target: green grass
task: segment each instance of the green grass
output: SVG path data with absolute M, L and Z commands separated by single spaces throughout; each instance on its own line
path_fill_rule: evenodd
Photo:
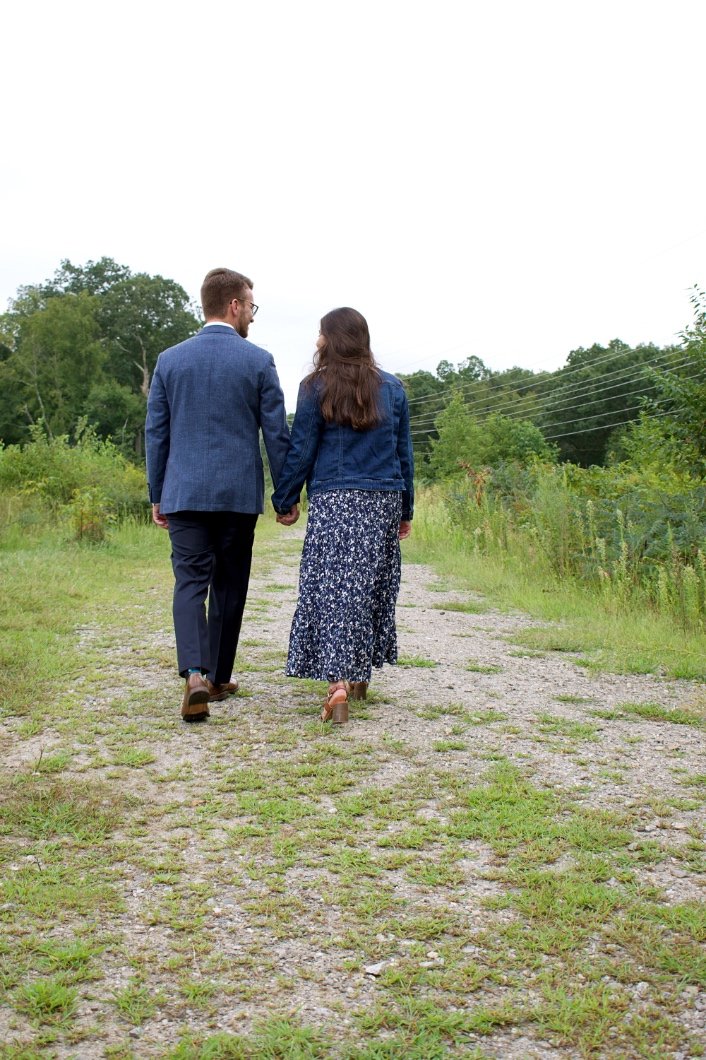
M 397 665 L 402 667 L 423 668 L 432 668 L 438 665 L 436 661 L 420 656 L 403 656 L 398 657 Z
M 555 697 L 569 706 L 593 705 L 589 717 L 536 713 L 534 726 L 519 727 L 513 704 L 486 695 L 480 703 L 423 701 L 376 692 L 350 725 L 333 731 L 316 720 L 322 683 L 280 681 L 284 645 L 272 642 L 267 621 L 280 599 L 293 607 L 297 548 L 266 519 L 257 532 L 255 607 L 245 619 L 246 696 L 213 707 L 211 722 L 195 730 L 181 725 L 171 637 L 171 578 L 167 537 L 151 527 L 128 526 L 103 547 L 88 550 L 31 540 L 5 565 L 7 610 L 16 609 L 24 587 L 44 578 L 43 593 L 33 593 L 31 618 L 10 613 L 15 666 L 3 708 L 8 758 L 0 788 L 0 1013 L 10 1037 L 0 1048 L 1 1060 L 82 1053 L 132 1060 L 145 1051 L 174 1060 L 266 1057 L 422 1060 L 501 1055 L 506 1035 L 523 1036 L 530 1051 L 546 1040 L 558 1055 L 597 1056 L 607 1040 L 616 1056 L 700 1055 L 687 1023 L 699 1017 L 685 988 L 703 984 L 704 906 L 663 893 L 648 873 L 678 867 L 690 888 L 704 869 L 704 847 L 691 822 L 701 803 L 704 779 L 690 758 L 664 758 L 669 786 L 645 793 L 641 802 L 611 802 L 605 775 L 585 776 L 573 748 L 602 754 L 598 704 L 586 697 Z M 615 719 L 671 726 L 670 741 L 695 726 L 672 712 L 635 713 L 616 707 Z M 652 814 L 689 825 L 677 833 L 642 833 L 636 829 Z M 435 667 L 433 659 L 409 653 L 400 661 L 410 667 Z M 309 1017 L 303 1003 L 314 998 L 319 1011 Z M 698 698 L 685 713 L 702 717 Z M 515 731 L 528 737 L 516 753 Z M 546 769 L 560 764 L 548 787 Z M 617 764 L 600 758 L 603 774 Z
M 666 708 L 657 703 L 623 703 L 617 708 L 626 715 L 647 720 L 674 724 L 691 726 L 702 729 L 706 727 L 706 712 L 674 708 Z
M 19 1012 L 25 1014 L 30 1021 L 36 1024 L 57 1023 L 65 1023 L 73 1016 L 76 1004 L 77 992 L 74 988 L 68 987 L 56 979 L 40 979 L 19 989 L 15 997 L 15 1005 Z
M 486 674 L 493 674 L 501 672 L 503 668 L 501 666 L 494 664 L 483 664 L 471 659 L 466 666 L 466 670 L 477 673 Z
M 535 549 L 530 561 L 525 543 L 514 546 L 509 551 L 497 549 L 481 554 L 469 548 L 469 535 L 450 523 L 446 509 L 432 491 L 428 504 L 426 490 L 420 488 L 413 535 L 403 546 L 407 562 L 431 563 L 453 589 L 482 594 L 486 606 L 507 611 L 519 610 L 553 625 L 542 628 L 529 628 L 512 635 L 513 643 L 531 651 L 557 651 L 579 654 L 588 669 L 621 673 L 665 674 L 671 677 L 706 681 L 706 631 L 687 632 L 669 616 L 659 616 L 649 609 L 612 605 L 603 595 L 568 578 L 558 579 L 541 559 L 541 552 Z

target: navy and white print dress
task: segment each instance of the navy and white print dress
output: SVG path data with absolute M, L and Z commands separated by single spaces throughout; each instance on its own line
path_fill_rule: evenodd
M 397 661 L 395 607 L 400 585 L 401 567 L 399 528 L 402 512 L 402 493 L 390 491 L 342 489 L 316 493 L 310 500 L 307 527 L 301 561 L 298 600 L 292 626 L 286 672 L 288 676 L 329 681 L 370 681 L 372 668 Z

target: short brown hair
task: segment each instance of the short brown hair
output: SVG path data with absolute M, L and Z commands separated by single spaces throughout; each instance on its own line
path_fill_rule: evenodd
M 242 299 L 247 289 L 253 289 L 253 283 L 247 276 L 226 268 L 216 268 L 209 271 L 204 280 L 201 289 L 201 302 L 205 318 L 216 317 L 225 317 L 228 304 L 234 298 Z

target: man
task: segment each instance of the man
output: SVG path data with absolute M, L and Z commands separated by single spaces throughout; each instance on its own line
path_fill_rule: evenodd
M 159 354 L 148 397 L 146 428 L 147 478 L 154 523 L 169 531 L 175 580 L 173 611 L 179 673 L 186 679 L 181 712 L 185 721 L 200 721 L 209 716 L 209 702 L 220 701 L 238 691 L 232 673 L 249 582 L 255 526 L 258 514 L 264 511 L 264 480 L 258 433 L 262 431 L 273 481 L 276 485 L 290 445 L 284 400 L 272 355 L 247 341 L 248 330 L 258 309 L 253 300 L 253 282 L 242 274 L 223 268 L 209 271 L 200 291 L 206 325 L 197 335 Z M 289 525 L 297 520 L 299 512 L 296 504 L 282 521 Z M 208 618 L 204 606 L 208 592 Z

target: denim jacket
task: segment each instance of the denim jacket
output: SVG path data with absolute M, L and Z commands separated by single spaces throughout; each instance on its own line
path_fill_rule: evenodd
M 382 418 L 379 425 L 367 431 L 357 431 L 350 427 L 326 422 L 322 415 L 316 385 L 300 385 L 296 411 L 291 433 L 291 446 L 272 498 L 273 507 L 279 514 L 286 514 L 299 499 L 302 487 L 306 481 L 308 495 L 339 489 L 402 491 L 402 520 L 411 520 L 413 513 L 413 458 L 407 398 L 401 382 L 393 375 L 380 371 L 381 381 L 379 406 Z

